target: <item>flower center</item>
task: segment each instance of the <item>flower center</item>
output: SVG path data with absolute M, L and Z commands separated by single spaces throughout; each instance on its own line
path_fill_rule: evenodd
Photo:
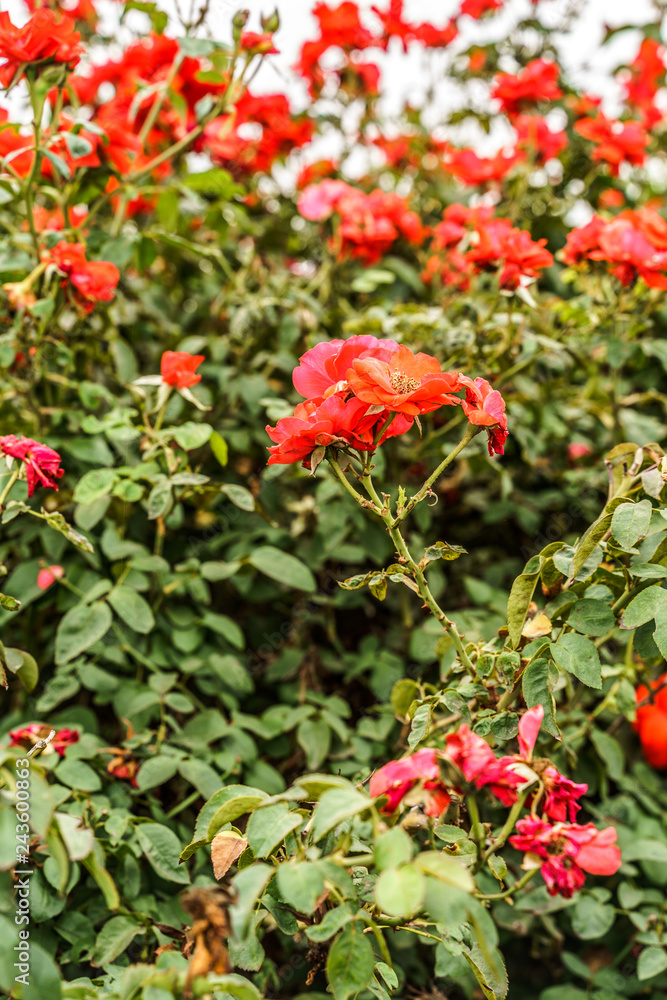
M 396 369 L 391 374 L 389 380 L 392 386 L 398 393 L 403 394 L 411 392 L 418 388 L 421 384 L 419 380 L 410 377 Z

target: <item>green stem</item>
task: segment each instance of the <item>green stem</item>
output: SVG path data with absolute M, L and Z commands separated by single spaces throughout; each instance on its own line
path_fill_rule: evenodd
M 536 868 L 530 870 L 509 888 L 503 892 L 495 894 L 481 895 L 476 898 L 483 900 L 493 900 L 506 899 L 522 889 L 537 873 L 540 869 Z
M 139 140 L 144 148 L 146 139 L 155 122 L 169 90 L 179 69 L 184 57 L 183 51 L 179 50 L 174 59 L 172 65 L 166 78 L 163 83 L 161 92 L 156 98 L 149 111 L 139 134 Z
M 407 516 L 417 503 L 421 502 L 429 493 L 433 484 L 470 441 L 481 429 L 478 425 L 469 424 L 465 434 L 461 441 L 445 459 L 440 463 L 432 474 L 428 478 L 418 492 L 412 497 L 394 523 L 395 525 L 399 523 Z
M 18 479 L 19 475 L 19 469 L 15 469 L 11 474 L 8 482 L 0 494 L 0 511 L 2 510 L 7 497 L 12 488 Z
M 331 452 L 329 452 L 327 456 L 330 465 L 334 473 L 342 485 L 353 498 L 356 502 L 365 507 L 369 506 L 368 502 L 351 484 L 345 475 L 343 471 Z M 379 516 L 381 514 L 379 509 L 375 511 Z M 377 506 L 381 507 L 381 503 Z
M 506 842 L 515 825 L 520 813 L 524 806 L 527 797 L 533 790 L 529 787 L 523 791 L 509 813 L 508 817 L 497 838 L 494 838 L 491 845 L 484 851 L 480 859 L 482 864 L 486 862 L 489 857 L 500 849 Z
M 484 831 L 481 822 L 477 802 L 473 795 L 466 797 L 466 804 L 471 822 L 471 838 L 474 842 L 476 846 L 478 862 L 477 863 L 477 869 L 481 868 L 483 861 L 483 853 Z

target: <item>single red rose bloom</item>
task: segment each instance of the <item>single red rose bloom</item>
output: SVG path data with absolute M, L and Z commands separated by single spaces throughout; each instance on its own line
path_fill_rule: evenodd
M 271 54 L 277 54 L 280 52 L 274 46 L 272 33 L 258 33 L 250 31 L 245 31 L 241 33 L 240 42 L 240 48 L 244 51 L 253 54 L 260 54 L 264 55 Z
M 0 84 L 7 88 L 21 67 L 50 62 L 68 64 L 73 67 L 78 63 L 82 50 L 80 33 L 75 30 L 75 21 L 66 15 L 58 15 L 49 8 L 39 8 L 31 16 L 24 26 L 19 28 L 12 24 L 7 12 L 0 12 L 0 57 L 6 60 L 0 68 Z
M 462 403 L 463 410 L 471 424 L 486 427 L 488 431 L 488 445 L 489 455 L 504 453 L 504 445 L 508 435 L 504 400 L 499 391 L 493 389 L 489 382 L 482 378 L 477 377 L 474 381 L 465 376 L 461 376 L 461 380 L 466 390 L 466 397 Z
M 518 850 L 526 852 L 524 867 L 528 869 L 539 867 L 547 886 L 548 893 L 553 896 L 559 894 L 569 899 L 584 886 L 586 872 L 597 875 L 613 875 L 621 865 L 621 856 L 616 841 L 617 833 L 613 826 L 600 831 L 592 824 L 584 825 L 557 823 L 553 825 L 533 817 L 525 817 L 516 823 L 518 834 L 511 837 L 509 842 Z
M 89 313 L 97 302 L 107 302 L 113 300 L 120 275 L 118 268 L 110 261 L 90 261 L 86 260 L 85 245 L 78 243 L 73 244 L 61 239 L 54 247 L 42 253 L 42 260 L 48 264 L 52 264 L 69 279 L 69 284 L 74 288 L 74 296 L 78 304 Z
M 9 732 L 9 736 L 11 740 L 10 746 L 21 746 L 29 749 L 41 740 L 46 738 L 51 731 L 52 727 L 41 723 L 33 723 Z M 56 752 L 59 756 L 63 756 L 67 747 L 79 741 L 80 737 L 79 732 L 68 727 L 57 731 L 55 737 L 49 743 L 43 752 L 45 754 Z
M 308 459 L 317 448 L 336 445 L 342 448 L 350 446 L 367 451 L 372 449 L 372 441 L 364 440 L 359 434 L 365 430 L 362 421 L 369 406 L 354 397 L 346 401 L 339 395 L 332 395 L 323 400 L 310 400 L 297 406 L 293 416 L 280 419 L 275 427 L 267 426 L 266 432 L 274 443 L 269 449 L 271 455 L 267 464 L 290 464 Z
M 56 451 L 45 445 L 28 438 L 19 439 L 14 435 L 8 435 L 0 438 L 0 449 L 5 455 L 24 462 L 28 486 L 28 497 L 32 496 L 38 486 L 51 488 L 57 491 L 58 486 L 55 480 L 64 474 L 64 469 L 60 468 L 61 457 Z
M 163 383 L 179 389 L 189 387 L 201 381 L 202 376 L 196 373 L 196 369 L 206 358 L 202 355 L 192 355 L 186 352 L 168 351 L 163 353 L 161 361 L 161 373 Z
M 425 748 L 401 760 L 389 762 L 372 775 L 369 785 L 370 795 L 375 798 L 386 795 L 388 800 L 382 808 L 382 812 L 393 813 L 398 807 L 404 798 L 418 783 L 422 782 L 421 799 L 426 816 L 439 817 L 448 807 L 451 800 L 445 785 L 441 779 L 438 754 L 435 749 Z
M 328 396 L 342 388 L 347 388 L 346 375 L 354 360 L 373 358 L 387 362 L 397 350 L 399 345 L 391 339 L 379 339 L 372 335 L 351 336 L 348 340 L 337 339 L 321 342 L 301 356 L 298 367 L 293 372 L 294 386 L 301 395 L 309 399 Z
M 472 731 L 467 725 L 463 724 L 457 732 L 446 736 L 446 756 L 461 772 L 465 781 L 480 789 L 485 787 L 506 806 L 511 806 L 517 799 L 516 788 L 522 784 L 524 779 L 512 771 L 508 765 L 511 758 L 498 759 L 486 741 Z
M 348 386 L 358 398 L 369 404 L 382 406 L 391 412 L 401 413 L 412 417 L 432 411 L 445 404 L 460 404 L 460 400 L 451 394 L 461 389 L 461 376 L 456 372 L 443 373 L 437 359 L 424 353 L 415 354 L 404 345 L 400 345 L 389 361 L 381 361 L 374 358 L 354 360 L 347 376 Z

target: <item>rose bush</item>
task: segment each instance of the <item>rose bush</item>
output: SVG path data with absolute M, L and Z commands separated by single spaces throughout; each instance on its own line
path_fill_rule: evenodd
M 254 73 L 280 49 L 279 16 L 231 15 L 227 41 L 210 39 L 204 10 L 173 24 L 158 4 L 129 0 L 115 13 L 140 19 L 137 35 L 112 48 L 92 1 L 31 3 L 24 17 L 0 13 L 0 80 L 6 93 L 0 128 L 0 441 L 1 583 L 0 906 L 0 990 L 17 1000 L 314 997 L 586 1000 L 667 995 L 665 920 L 667 769 L 667 530 L 665 420 L 667 233 L 663 204 L 665 62 L 657 23 L 644 25 L 631 63 L 617 69 L 617 107 L 574 87 L 561 68 L 546 1 L 488 43 L 504 0 L 468 0 L 432 22 L 410 20 L 400 0 L 362 10 L 353 2 L 313 4 L 318 33 L 305 40 L 293 71 L 310 104 L 298 112 L 286 94 L 257 92 Z M 383 54 L 420 51 L 460 100 L 443 116 L 436 89 L 388 121 L 383 106 Z M 15 868 L 30 857 L 30 976 L 16 981 Z M 30 810 L 16 811 L 17 761 L 29 762 Z M 559 30 L 582 30 L 574 13 L 560 11 Z M 11 120 L 22 101 L 32 127 Z

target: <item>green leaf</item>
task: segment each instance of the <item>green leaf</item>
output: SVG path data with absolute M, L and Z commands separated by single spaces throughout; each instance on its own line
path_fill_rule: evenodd
M 431 713 L 431 704 L 427 702 L 418 707 L 412 718 L 410 731 L 407 742 L 410 749 L 414 749 L 418 745 L 420 741 L 424 739 L 428 733 Z
M 57 173 L 67 180 L 71 178 L 71 171 L 69 166 L 65 160 L 48 148 L 43 148 L 43 154 L 51 163 L 54 167 Z
M 226 495 L 231 502 L 240 509 L 250 512 L 255 510 L 256 505 L 254 497 L 250 491 L 243 487 L 235 484 L 226 484 L 221 487 L 221 492 Z
M 4 661 L 8 670 L 18 676 L 27 692 L 30 693 L 35 689 L 39 678 L 39 669 L 36 660 L 28 652 L 11 647 L 5 647 L 4 651 L 5 655 Z M 0 662 L 2 661 L 2 657 L 0 653 Z
M 220 778 L 213 768 L 204 762 L 195 758 L 179 762 L 178 767 L 179 772 L 185 780 L 194 786 L 204 799 L 211 796 L 219 790 L 222 783 Z
M 271 546 L 262 546 L 253 550 L 249 557 L 250 564 L 265 575 L 284 584 L 289 587 L 309 592 L 316 591 L 316 582 L 309 568 L 302 562 L 291 555 Z
M 197 821 L 195 837 L 204 837 L 210 841 L 221 828 L 225 824 L 233 821 L 246 813 L 251 812 L 268 797 L 266 793 L 258 789 L 241 785 L 231 785 L 219 790 L 202 809 Z
M 594 729 L 591 733 L 591 740 L 606 771 L 612 780 L 617 781 L 622 779 L 624 771 L 624 755 L 623 750 L 618 741 L 602 730 Z
M 229 451 L 227 443 L 221 435 L 214 431 L 211 435 L 209 443 L 214 456 L 218 462 L 219 465 L 224 468 L 227 464 Z
M 389 868 L 394 868 L 401 864 L 409 862 L 412 858 L 414 853 L 414 848 L 412 839 L 402 828 L 397 826 L 381 834 L 376 840 L 374 849 L 375 865 L 379 872 Z
M 560 738 L 560 733 L 556 721 L 556 711 L 553 693 L 555 683 L 555 679 L 551 677 L 549 663 L 546 659 L 538 658 L 528 665 L 522 677 L 522 691 L 527 708 L 542 705 L 544 709 L 544 719 L 542 725 L 544 729 L 556 738 Z
M 243 632 L 238 624 L 232 619 L 227 616 L 208 611 L 201 617 L 201 624 L 222 636 L 232 645 L 238 649 L 244 649 L 245 645 L 245 638 Z
M 118 891 L 110 874 L 104 866 L 104 856 L 100 845 L 96 842 L 93 852 L 85 858 L 82 859 L 82 863 L 94 879 L 98 886 L 101 892 L 108 909 L 112 910 L 117 910 L 120 906 L 120 899 Z
M 213 432 L 212 427 L 205 423 L 196 423 L 192 421 L 187 421 L 178 427 L 170 428 L 171 435 L 181 447 L 186 451 L 190 451 L 198 449 L 208 442 Z
M 623 860 L 627 862 L 636 861 L 643 861 L 667 863 L 667 842 L 661 840 L 649 838 L 633 838 L 626 845 L 624 842 L 622 852 Z
M 0 593 L 0 607 L 5 610 L 12 611 L 20 610 L 21 604 L 22 603 L 10 595 Z
M 503 857 L 494 854 L 489 857 L 488 864 L 494 876 L 498 881 L 502 882 L 507 874 L 507 865 L 505 860 Z
M 118 477 L 114 469 L 102 468 L 91 470 L 83 475 L 76 485 L 73 498 L 75 502 L 87 506 L 108 495 L 111 491 Z
M 262 1000 L 262 995 L 252 982 L 243 976 L 231 973 L 219 976 L 209 972 L 208 979 L 208 985 L 217 989 L 223 997 L 231 996 L 237 1000 Z M 144 1000 L 149 1000 L 146 996 L 144 991 Z
M 572 927 L 576 935 L 584 940 L 599 940 L 606 935 L 613 925 L 615 920 L 615 911 L 614 907 L 603 902 L 596 895 L 592 894 L 580 895 L 577 899 L 572 911 Z
M 589 636 L 603 636 L 615 626 L 615 617 L 610 607 L 599 600 L 583 599 L 575 602 L 570 611 L 567 620 L 569 626 L 579 632 Z
M 172 488 L 169 482 L 165 480 L 155 484 L 150 493 L 147 500 L 147 515 L 149 520 L 155 520 L 160 517 L 164 517 L 171 509 L 173 502 Z
M 113 961 L 124 952 L 138 933 L 142 932 L 143 926 L 127 916 L 114 916 L 104 924 L 96 939 L 91 962 L 94 966 L 102 966 Z
M 426 880 L 423 872 L 414 866 L 408 864 L 397 868 L 387 869 L 381 873 L 375 885 L 374 896 L 376 904 L 382 912 L 394 917 L 409 918 L 420 910 L 424 902 L 426 886 Z
M 304 719 L 297 728 L 297 741 L 306 754 L 307 769 L 314 771 L 321 765 L 328 755 L 331 743 L 331 730 L 320 718 L 315 719 Z
M 540 556 L 534 556 L 527 563 L 522 574 L 515 579 L 511 590 L 507 608 L 507 618 L 510 641 L 513 647 L 518 646 L 526 616 L 539 577 L 542 561 Z
M 148 759 L 141 765 L 136 778 L 138 788 L 143 791 L 166 784 L 177 772 L 179 763 L 177 759 L 162 754 Z
M 453 888 L 467 892 L 473 892 L 475 887 L 473 878 L 468 869 L 463 867 L 457 860 L 440 852 L 426 851 L 419 854 L 413 864 L 427 874 Z
M 55 644 L 55 662 L 60 665 L 69 662 L 98 641 L 102 639 L 112 625 L 112 613 L 107 604 L 102 602 L 94 602 L 89 605 L 79 605 L 71 609 L 64 615 L 57 630 Z
M 653 585 L 640 591 L 629 603 L 622 614 L 619 623 L 621 629 L 634 629 L 654 618 L 658 609 L 667 602 L 667 590 L 658 585 Z
M 571 564 L 567 569 L 571 580 L 577 579 L 587 565 L 589 559 L 593 554 L 602 538 L 607 534 L 611 523 L 612 513 L 608 512 L 602 514 L 598 519 L 586 532 L 576 550 Z
M 611 528 L 612 534 L 620 546 L 625 549 L 632 549 L 637 541 L 646 535 L 650 526 L 653 508 L 651 502 L 645 499 L 637 503 L 628 502 L 622 504 L 615 509 L 612 517 Z
M 151 608 L 143 597 L 129 586 L 120 585 L 113 588 L 108 594 L 106 599 L 123 623 L 127 624 L 131 629 L 142 634 L 148 634 L 155 626 L 155 620 Z
M 349 996 L 354 996 L 367 987 L 373 975 L 374 965 L 373 949 L 359 922 L 355 922 L 347 925 L 334 941 L 330 949 L 326 967 L 327 976 L 335 1000 L 347 1000 Z
M 346 788 L 331 789 L 323 794 L 315 810 L 312 825 L 312 839 L 315 844 L 327 833 L 345 820 L 367 809 L 372 805 L 372 800 L 368 797 L 351 786 Z
M 250 847 L 256 858 L 266 858 L 281 843 L 290 832 L 298 828 L 303 823 L 303 817 L 297 812 L 291 812 L 285 802 L 279 802 L 272 805 L 256 809 L 251 816 L 246 828 L 246 836 Z
M 655 946 L 651 946 L 642 950 L 637 963 L 637 976 L 638 980 L 643 981 L 654 977 L 664 972 L 667 968 L 667 951 L 660 947 Z
M 667 658 L 667 603 L 662 603 L 657 609 L 655 613 L 655 629 L 653 633 L 653 639 L 658 649 L 663 657 Z
M 593 642 L 586 637 L 573 633 L 566 633 L 555 643 L 551 643 L 551 652 L 554 660 L 558 666 L 572 674 L 589 687 L 600 689 L 602 685 L 601 666 L 598 652 Z
M 214 195 L 227 199 L 233 195 L 236 185 L 231 175 L 226 171 L 220 168 L 213 168 L 208 170 L 190 174 L 184 181 L 185 186 L 200 193 Z
M 102 786 L 101 780 L 97 772 L 82 760 L 76 759 L 62 759 L 56 769 L 57 777 L 64 785 L 85 792 L 95 792 L 100 790 Z
M 306 935 L 310 940 L 318 942 L 329 940 L 336 933 L 346 924 L 353 920 L 355 916 L 341 906 L 326 911 L 320 923 L 305 928 Z
M 238 940 L 245 938 L 252 915 L 256 907 L 257 903 L 274 871 L 271 866 L 261 863 L 255 863 L 238 872 L 231 882 L 231 887 L 234 894 L 234 902 L 229 911 L 234 937 Z
M 139 824 L 136 829 L 136 835 L 142 850 L 154 871 L 163 879 L 180 884 L 189 884 L 190 877 L 186 869 L 177 867 L 180 850 L 180 842 L 172 830 L 158 823 L 150 822 Z
M 312 863 L 307 861 L 299 862 L 292 862 L 280 864 L 277 870 L 277 885 L 282 897 L 287 904 L 302 913 L 309 914 L 314 911 L 318 900 L 324 888 L 324 878 L 319 869 Z

